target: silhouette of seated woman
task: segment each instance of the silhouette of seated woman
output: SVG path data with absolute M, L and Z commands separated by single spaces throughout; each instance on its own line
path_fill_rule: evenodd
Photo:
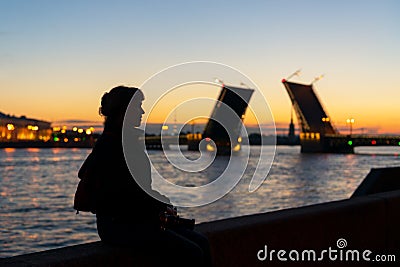
M 132 174 L 148 181 L 147 186 L 151 189 L 151 172 L 149 160 L 144 150 L 144 146 L 137 140 L 143 133 L 140 129 L 134 128 L 139 126 L 144 112 L 141 106 L 144 99 L 142 91 L 136 88 L 122 86 L 118 86 L 103 95 L 99 112 L 105 117 L 104 130 L 92 151 L 80 169 L 78 175 L 82 180 L 90 180 L 94 189 L 94 195 L 90 210 L 96 214 L 98 234 L 103 242 L 114 245 L 135 247 L 142 254 L 148 252 L 149 260 L 159 259 L 159 264 L 165 266 L 209 266 L 211 261 L 207 239 L 202 235 L 186 228 L 166 229 L 160 226 L 160 213 L 174 214 L 172 206 L 155 199 L 148 194 L 135 182 L 129 170 L 124 157 L 122 141 L 122 130 L 125 113 L 131 100 L 134 110 L 134 116 L 130 113 L 131 124 L 129 146 L 136 146 L 135 151 Z M 169 203 L 168 198 L 164 197 L 165 202 Z M 151 192 L 160 195 L 157 191 Z

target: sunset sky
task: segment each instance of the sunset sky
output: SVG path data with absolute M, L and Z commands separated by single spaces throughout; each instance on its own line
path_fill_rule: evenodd
M 101 121 L 98 112 L 100 97 L 104 92 L 117 85 L 124 84 L 138 87 L 152 75 L 169 66 L 190 61 L 214 61 L 234 67 L 252 79 L 266 97 L 277 124 L 288 125 L 292 105 L 280 80 L 301 68 L 303 75 L 292 80 L 308 83 L 321 74 L 325 77 L 314 85 L 319 96 L 336 126 L 340 129 L 346 129 L 346 118 L 355 118 L 354 128 L 372 132 L 400 134 L 400 81 L 398 77 L 400 72 L 400 1 L 189 1 L 54 1 L 0 1 L 0 112 L 19 116 L 24 115 L 57 123 L 64 120 L 78 120 Z M 175 116 L 180 123 L 186 120 L 186 114 L 183 110 Z M 218 95 L 217 91 L 206 94 L 212 98 Z M 147 91 L 146 95 L 151 96 L 155 92 Z M 223 77 L 217 77 L 229 84 Z

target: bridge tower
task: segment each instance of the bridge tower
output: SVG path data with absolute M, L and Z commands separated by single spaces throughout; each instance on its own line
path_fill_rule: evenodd
M 288 136 L 288 143 L 290 144 L 294 144 L 296 140 L 295 129 L 295 127 L 293 121 L 293 108 L 291 111 L 291 115 L 289 127 Z

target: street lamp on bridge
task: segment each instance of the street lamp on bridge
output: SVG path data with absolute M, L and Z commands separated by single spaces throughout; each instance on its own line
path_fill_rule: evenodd
M 350 125 L 350 135 L 352 135 L 352 125 L 353 125 L 355 121 L 354 118 L 349 118 L 345 121 Z

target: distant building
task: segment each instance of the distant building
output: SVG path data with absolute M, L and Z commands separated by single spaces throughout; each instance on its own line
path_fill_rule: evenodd
M 0 142 L 30 141 L 49 141 L 52 135 L 51 123 L 34 119 L 26 118 L 25 116 L 17 117 L 4 114 L 0 112 Z

